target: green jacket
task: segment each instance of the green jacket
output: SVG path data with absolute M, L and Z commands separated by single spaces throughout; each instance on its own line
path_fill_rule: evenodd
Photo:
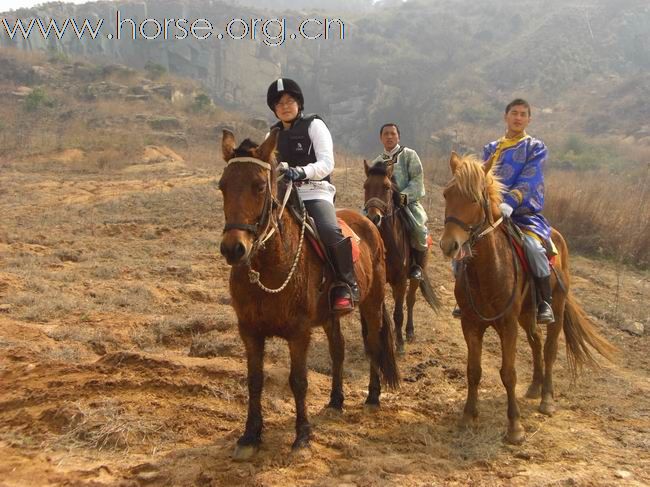
M 405 213 L 410 224 L 411 246 L 418 250 L 425 250 L 429 247 L 427 241 L 428 235 L 428 230 L 426 225 L 428 219 L 425 210 L 419 200 L 425 196 L 424 178 L 422 164 L 416 152 L 412 149 L 405 147 L 398 157 L 393 170 L 393 180 L 400 193 L 407 196 L 407 204 L 405 208 Z M 373 164 L 392 159 L 387 155 L 383 153 L 373 160 Z

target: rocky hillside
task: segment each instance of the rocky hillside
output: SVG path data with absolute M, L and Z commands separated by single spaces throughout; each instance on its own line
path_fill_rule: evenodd
M 98 65 L 58 54 L 33 53 L 28 55 L 15 49 L 0 49 L 0 91 L 3 101 L 0 111 L 0 145 L 4 148 L 0 161 L 37 171 L 54 161 L 71 169 L 83 172 L 119 169 L 130 165 L 189 160 L 193 165 L 214 165 L 218 139 L 224 126 L 260 141 L 266 129 L 266 121 L 227 111 L 213 103 L 198 83 L 153 70 L 137 70 L 121 64 Z
M 306 90 L 309 111 L 318 111 L 326 117 L 338 143 L 358 152 L 376 148 L 376 128 L 389 118 L 403 124 L 407 142 L 430 154 L 445 152 L 453 143 L 475 148 L 494 132 L 504 103 L 514 95 L 526 95 L 536 105 L 536 130 L 548 135 L 572 132 L 596 138 L 609 137 L 648 144 L 650 135 L 648 100 L 650 96 L 650 6 L 642 0 L 612 2 L 551 0 L 542 4 L 529 0 L 510 5 L 498 0 L 477 3 L 468 0 L 412 1 L 402 2 L 349 2 L 346 10 L 332 3 L 327 9 L 329 16 L 341 16 L 346 24 L 346 40 L 286 41 L 282 47 L 267 47 L 259 40 L 205 40 L 117 42 L 104 38 L 79 42 L 75 36 L 48 42 L 33 34 L 29 41 L 12 41 L 2 32 L 0 43 L 31 50 L 54 49 L 67 54 L 84 55 L 141 68 L 149 63 L 198 81 L 216 102 L 257 116 L 268 117 L 263 94 L 270 80 L 280 75 L 298 78 Z M 168 0 L 162 1 L 119 2 L 121 16 L 133 18 L 208 18 L 217 26 L 233 18 L 263 18 L 287 16 L 287 35 L 301 19 L 326 13 L 307 2 L 298 3 L 300 14 L 286 10 L 287 3 L 250 6 L 213 1 Z M 36 17 L 114 19 L 117 3 L 102 2 L 82 5 L 48 4 L 40 8 L 13 12 L 8 19 Z

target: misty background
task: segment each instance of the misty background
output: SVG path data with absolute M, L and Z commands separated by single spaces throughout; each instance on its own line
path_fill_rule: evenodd
M 475 150 L 501 134 L 503 106 L 516 95 L 528 99 L 534 107 L 532 133 L 563 146 L 555 159 L 571 167 L 581 162 L 570 157 L 570 146 L 591 140 L 650 145 L 650 4 L 639 0 L 599 1 L 591 0 L 539 1 L 467 0 L 410 1 L 333 0 L 324 7 L 317 1 L 234 0 L 230 1 L 146 0 L 134 2 L 100 2 L 77 5 L 55 2 L 2 15 L 7 19 L 41 17 L 113 20 L 118 6 L 123 17 L 143 20 L 147 18 L 208 18 L 218 31 L 229 19 L 287 17 L 287 31 L 292 33 L 301 18 L 340 18 L 346 25 L 346 39 L 286 41 L 281 47 L 268 47 L 259 40 L 200 40 L 111 41 L 105 38 L 80 41 L 72 33 L 61 40 L 45 40 L 35 31 L 28 41 L 12 40 L 2 31 L 0 45 L 35 51 L 42 50 L 89 58 L 95 62 L 121 63 L 138 69 L 155 64 L 174 74 L 199 81 L 215 103 L 226 108 L 271 122 L 273 118 L 265 103 L 266 88 L 275 77 L 291 77 L 300 83 L 306 95 L 306 111 L 320 113 L 326 120 L 340 149 L 369 156 L 379 150 L 377 129 L 388 120 L 400 124 L 404 143 L 431 157 L 441 157 L 451 149 Z

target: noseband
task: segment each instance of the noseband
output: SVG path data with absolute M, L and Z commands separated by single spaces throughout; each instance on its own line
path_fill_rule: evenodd
M 366 201 L 363 209 L 367 213 L 368 210 L 372 208 L 379 210 L 383 217 L 392 216 L 392 212 L 388 213 L 392 206 L 388 204 L 381 199 L 377 197 L 372 197 Z
M 477 224 L 469 224 L 453 216 L 447 216 L 444 221 L 444 226 L 448 223 L 453 223 L 469 234 L 469 238 L 463 245 L 467 244 L 470 249 L 475 245 L 477 241 L 493 231 L 503 222 L 503 217 L 501 217 L 495 222 L 492 221 L 492 214 L 489 207 L 489 200 L 486 187 L 483 193 L 483 221 Z
M 262 210 L 257 220 L 254 224 L 238 223 L 228 223 L 224 226 L 223 233 L 232 230 L 242 230 L 253 234 L 254 238 L 253 246 L 256 247 L 262 238 L 265 242 L 272 220 L 273 209 L 279 205 L 277 200 L 272 193 L 271 182 L 271 176 L 272 168 L 271 164 L 252 157 L 239 157 L 228 160 L 226 167 L 238 163 L 251 163 L 259 166 L 266 170 L 267 177 L 265 198 Z

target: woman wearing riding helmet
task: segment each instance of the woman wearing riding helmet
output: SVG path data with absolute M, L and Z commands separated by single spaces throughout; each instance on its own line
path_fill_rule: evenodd
M 338 223 L 333 202 L 336 190 L 329 180 L 334 167 L 333 144 L 331 134 L 322 119 L 317 115 L 303 116 L 304 100 L 301 88 L 295 81 L 287 78 L 280 78 L 270 85 L 267 92 L 267 104 L 279 120 L 272 128 L 279 128 L 278 147 L 280 165 L 285 177 L 294 182 L 309 214 L 315 222 L 319 235 L 327 249 L 337 277 L 332 290 L 332 310 L 337 311 L 352 309 L 359 298 L 359 292 L 354 272 L 351 239 L 344 237 Z

